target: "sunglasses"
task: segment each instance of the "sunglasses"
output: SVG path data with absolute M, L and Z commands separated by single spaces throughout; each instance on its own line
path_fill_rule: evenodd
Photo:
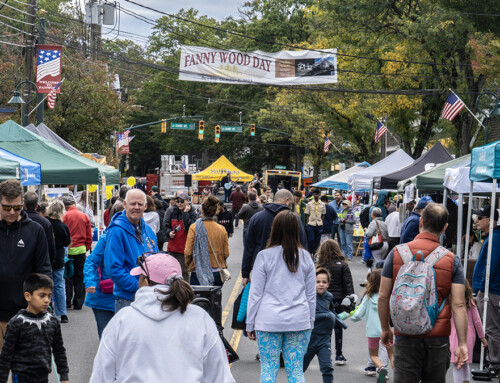
M 183 203 L 186 201 L 183 199 L 178 199 L 177 198 L 176 203 Z
M 482 216 L 477 216 L 477 220 L 480 221 L 485 218 L 489 218 L 490 217 Z
M 10 212 L 12 208 L 15 212 L 16 212 L 20 211 L 23 207 L 23 205 L 11 205 L 1 204 L 2 207 L 5 212 Z

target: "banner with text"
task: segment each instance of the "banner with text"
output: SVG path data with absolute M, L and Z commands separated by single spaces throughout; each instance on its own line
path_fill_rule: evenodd
M 37 44 L 37 59 L 36 80 L 36 84 L 38 88 L 38 93 L 45 94 L 49 94 L 60 81 L 61 83 L 61 62 L 62 46 L 58 45 L 47 45 Z M 56 89 L 56 93 L 60 94 L 60 87 Z
M 179 80 L 240 84 L 291 85 L 337 83 L 337 60 L 336 49 L 323 49 L 319 52 L 311 51 L 283 51 L 275 53 L 269 53 L 258 51 L 245 53 L 234 50 L 224 50 L 182 45 L 181 50 Z

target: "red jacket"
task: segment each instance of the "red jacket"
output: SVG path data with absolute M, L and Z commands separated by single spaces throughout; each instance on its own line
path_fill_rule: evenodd
M 79 211 L 76 206 L 70 206 L 67 211 L 63 218 L 63 222 L 67 225 L 70 231 L 71 241 L 70 248 L 85 246 L 87 250 L 91 250 L 92 240 L 92 233 L 90 221 L 87 215 Z
M 232 209 L 237 211 L 240 210 L 246 200 L 246 196 L 243 192 L 239 191 L 240 192 L 236 191 L 232 192 L 229 198 L 230 201 L 232 201 Z
M 438 304 L 440 306 L 446 297 L 446 302 L 444 308 L 439 314 L 433 328 L 430 333 L 419 337 L 449 337 L 451 332 L 451 314 L 450 295 L 452 283 L 452 279 L 454 258 L 454 254 L 450 252 L 434 265 L 438 295 Z M 425 232 L 416 236 L 415 239 L 407 244 L 413 254 L 421 250 L 425 259 L 432 251 L 440 245 L 438 238 L 432 234 Z M 394 284 L 399 270 L 403 263 L 402 259 L 395 247 L 393 258 L 393 284 Z M 395 330 L 395 335 L 405 335 L 399 333 Z

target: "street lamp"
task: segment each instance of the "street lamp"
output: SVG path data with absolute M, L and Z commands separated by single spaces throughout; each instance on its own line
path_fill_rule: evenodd
M 8 104 L 19 104 L 23 107 L 24 105 L 24 114 L 22 111 L 22 120 L 23 126 L 28 126 L 29 108 L 29 104 L 37 99 L 38 92 L 38 88 L 34 82 L 27 80 L 21 82 L 16 86 L 13 97 L 8 101 Z M 19 91 L 20 86 L 26 83 L 34 86 L 36 90 L 36 94 L 32 99 L 25 103 Z
M 498 98 L 495 93 L 487 92 L 483 92 L 485 93 L 481 93 L 477 99 L 476 103 L 476 107 L 479 112 L 484 115 L 486 120 L 485 135 L 485 144 L 489 143 L 488 142 L 489 128 L 489 121 L 491 117 L 499 117 L 500 115 L 500 103 Z M 495 99 L 495 105 L 493 109 L 489 112 L 487 110 L 483 109 L 480 108 L 479 103 L 480 100 L 483 95 L 489 95 L 494 97 Z

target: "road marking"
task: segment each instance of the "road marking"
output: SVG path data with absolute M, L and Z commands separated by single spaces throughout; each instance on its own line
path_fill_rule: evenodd
M 230 342 L 231 347 L 233 348 L 235 352 L 237 351 L 239 343 L 241 338 L 242 332 L 242 330 L 235 330 L 231 339 Z M 229 366 L 231 369 L 232 363 Z
M 230 296 L 222 314 L 221 322 L 223 327 L 228 316 L 238 295 L 239 289 L 242 281 L 242 277 L 241 272 L 240 272 L 237 279 Z

